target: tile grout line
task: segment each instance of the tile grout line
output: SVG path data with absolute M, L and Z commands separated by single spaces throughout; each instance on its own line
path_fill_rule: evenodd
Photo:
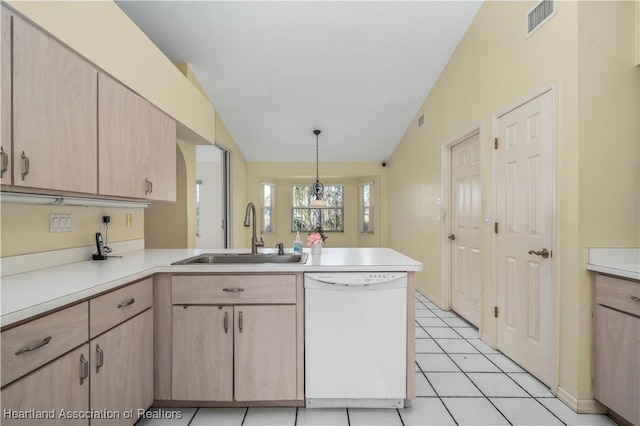
M 446 352 L 434 338 L 434 342 L 442 349 L 444 353 L 460 370 L 464 375 L 473 385 L 480 393 L 497 411 L 509 424 L 513 426 L 513 424 L 495 405 L 484 393 L 479 387 L 455 361 L 454 359 L 450 357 L 449 353 Z M 466 343 L 466 339 L 461 335 L 460 335 L 465 341 Z M 448 327 L 452 329 L 454 327 Z M 458 334 L 455 330 L 452 330 Z M 438 394 L 437 390 L 435 394 Z M 501 370 L 499 366 L 498 369 Z M 507 374 L 503 372 L 503 374 Z M 435 387 L 434 390 L 435 392 Z
M 537 399 L 519 383 L 513 379 L 510 375 L 494 362 L 481 351 L 470 343 L 467 338 L 463 336 L 455 330 L 455 327 L 450 326 L 451 329 L 462 337 L 463 340 L 475 348 L 478 352 L 480 354 L 492 364 L 498 368 L 502 374 L 506 376 L 514 383 L 520 388 L 528 395 L 527 399 L 532 399 L 536 401 L 536 403 L 540 405 L 548 412 L 554 417 L 558 419 L 564 426 L 566 423 L 556 415 Z M 493 402 L 490 398 L 485 395 L 484 393 L 476 384 L 467 374 L 467 372 L 463 370 L 461 366 L 456 363 L 455 361 L 434 338 L 433 340 L 443 351 L 447 356 L 462 372 L 467 378 L 480 392 L 501 415 L 511 424 L 511 422 Z M 502 352 L 498 351 L 497 352 L 506 357 Z M 455 312 L 453 313 L 458 316 L 456 317 L 461 318 Z M 431 309 L 427 308 L 433 313 Z M 462 317 L 461 320 L 465 321 Z M 511 361 L 516 364 L 515 361 Z M 426 379 L 426 374 L 424 374 L 424 375 Z M 521 368 L 523 367 L 517 365 Z M 420 366 L 421 370 L 422 372 L 422 368 Z

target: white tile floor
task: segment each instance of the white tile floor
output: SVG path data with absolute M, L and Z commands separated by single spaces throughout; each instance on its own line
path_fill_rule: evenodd
M 165 418 L 140 420 L 136 426 L 258 426 L 281 425 L 314 426 L 435 425 L 617 425 L 606 415 L 577 414 L 553 396 L 548 388 L 508 358 L 480 340 L 476 329 L 460 318 L 453 312 L 443 311 L 423 296 L 416 292 L 416 394 L 412 408 L 404 409 L 333 409 L 269 408 L 229 409 L 199 408 L 150 410 L 148 415 Z

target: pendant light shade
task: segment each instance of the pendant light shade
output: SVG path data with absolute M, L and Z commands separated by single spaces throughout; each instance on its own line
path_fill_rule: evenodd
M 323 198 L 324 186 L 319 180 L 319 171 L 318 173 L 319 166 L 318 151 L 319 135 L 322 131 L 317 129 L 312 132 L 316 135 L 316 180 L 312 187 L 313 191 L 313 195 L 314 199 L 311 201 L 310 206 L 312 208 L 327 208 L 327 205 Z

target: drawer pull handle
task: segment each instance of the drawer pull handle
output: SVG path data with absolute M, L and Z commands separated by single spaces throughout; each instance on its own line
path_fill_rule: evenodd
M 0 178 L 2 178 L 4 174 L 4 173 L 8 171 L 8 163 L 9 159 L 8 158 L 8 154 L 4 151 L 3 147 L 0 146 L 0 155 L 1 159 Z
M 224 327 L 225 334 L 228 334 L 228 312 L 225 312 L 224 319 L 223 323 Z
M 639 298 L 635 296 L 631 296 L 631 299 L 636 302 L 640 303 L 640 298 Z
M 103 367 L 104 363 L 104 353 L 102 349 L 97 344 L 96 349 L 97 358 L 96 369 L 96 373 L 99 373 L 100 368 Z
M 30 170 L 30 161 L 28 155 L 27 157 L 24 151 L 22 151 L 21 156 L 22 162 L 22 166 L 23 170 L 21 174 L 21 181 L 25 181 L 26 176 L 29 174 Z
M 242 311 L 240 311 L 239 314 L 239 332 L 242 333 L 243 327 L 243 318 Z
M 242 292 L 245 290 L 242 288 L 223 288 L 223 291 L 228 292 Z
M 130 300 L 120 303 L 117 307 L 118 308 L 123 308 L 131 305 L 135 303 L 135 298 L 131 298 Z
M 80 358 L 81 368 L 82 368 L 80 380 L 80 385 L 82 385 L 85 379 L 87 379 L 89 375 L 89 362 L 85 359 L 83 354 L 81 354 Z
M 45 338 L 40 342 L 34 345 L 21 348 L 15 352 L 15 355 L 22 355 L 20 354 L 31 352 L 36 350 L 48 344 L 51 340 L 51 336 L 49 336 Z

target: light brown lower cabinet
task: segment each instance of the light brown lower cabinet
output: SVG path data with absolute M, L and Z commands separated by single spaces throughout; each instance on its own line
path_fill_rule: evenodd
M 186 305 L 173 307 L 173 346 L 172 391 L 173 399 L 180 400 L 198 400 L 233 401 L 233 306 L 210 306 Z
M 91 407 L 94 412 L 112 413 L 120 418 L 107 416 L 100 419 L 93 419 L 90 425 L 133 425 L 138 420 L 138 410 L 148 408 L 153 402 L 153 313 L 151 308 L 91 340 Z
M 602 275 L 597 275 L 596 280 L 595 334 L 594 348 L 595 372 L 594 382 L 595 397 L 618 415 L 635 425 L 640 426 L 640 283 Z
M 272 401 L 296 399 L 297 384 L 296 341 L 296 305 L 250 305 L 222 306 L 175 305 L 173 310 L 172 395 L 173 400 L 210 401 Z
M 89 421 L 86 416 L 82 418 L 72 418 L 78 417 L 89 410 L 89 343 L 84 345 L 61 357 L 2 389 L 1 395 L 2 405 L 2 425 L 27 425 L 31 426 L 44 425 L 88 425 Z

